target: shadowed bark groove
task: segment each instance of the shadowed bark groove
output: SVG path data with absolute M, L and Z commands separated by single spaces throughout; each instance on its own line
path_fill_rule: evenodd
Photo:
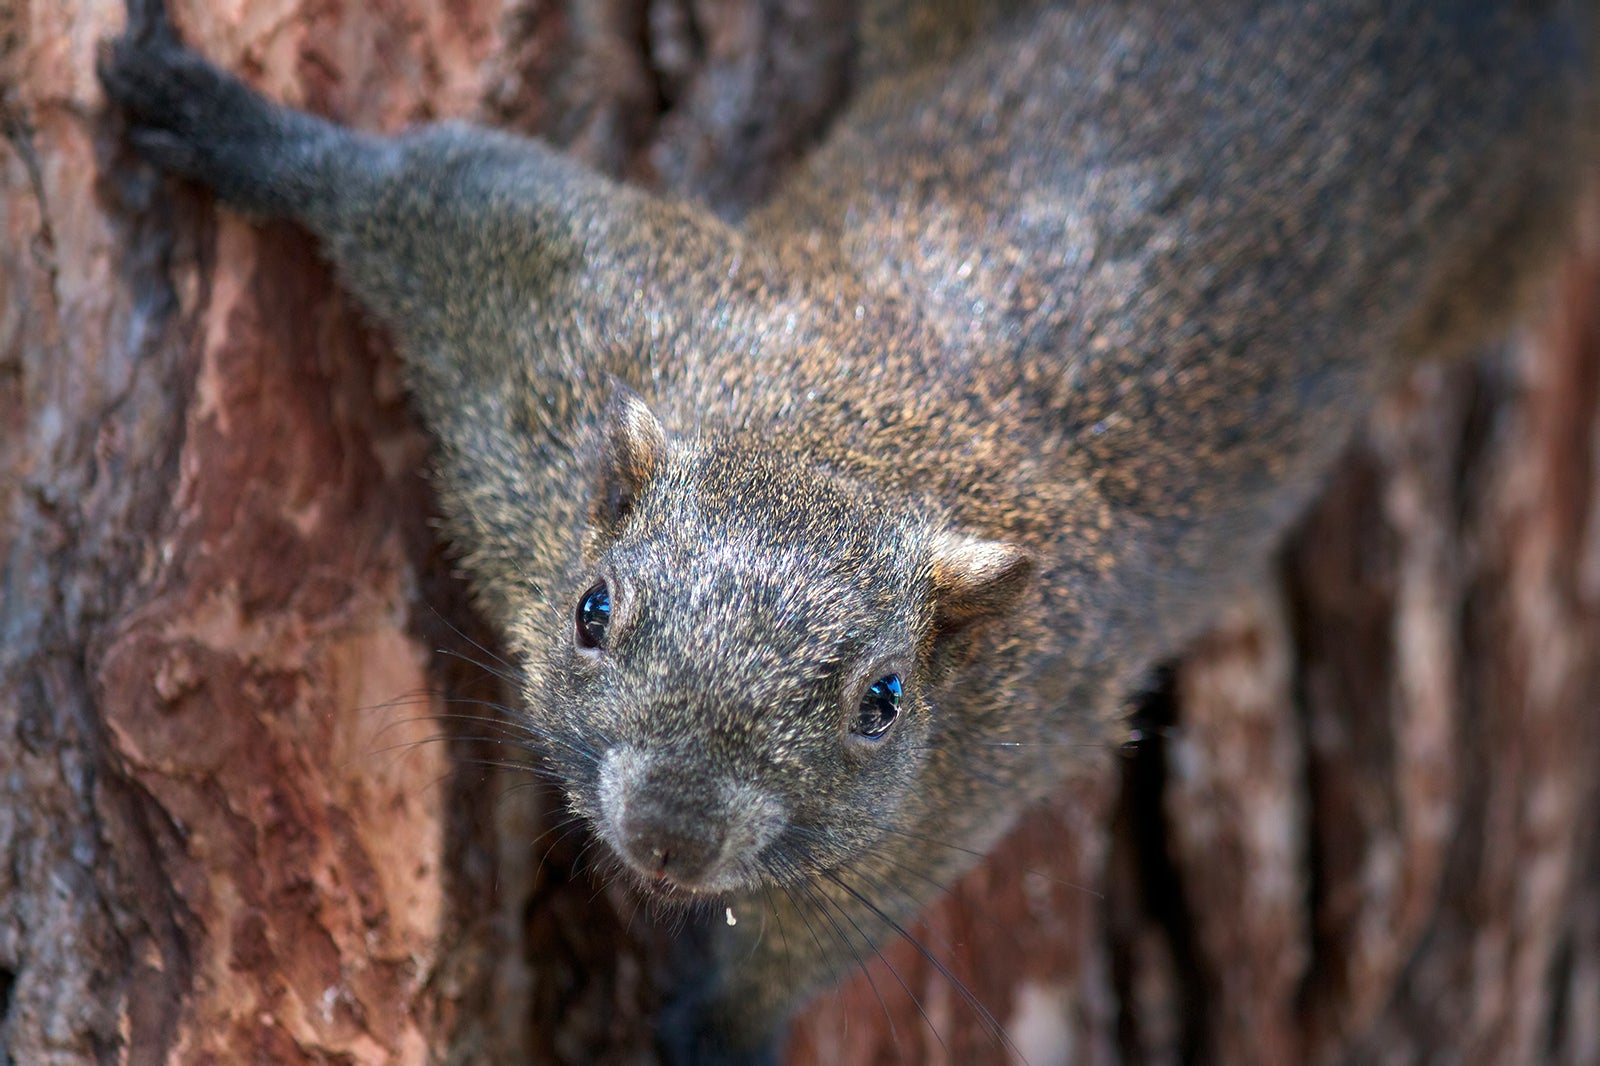
M 433 533 L 424 436 L 407 409 L 392 354 L 338 291 L 305 235 L 280 224 L 257 229 L 192 189 L 159 179 L 126 153 L 92 76 L 95 44 L 121 28 L 116 4 L 21 0 L 0 7 L 0 889 L 0 1062 L 648 1062 L 670 928 L 595 875 L 602 863 L 495 716 L 506 672 Z M 1383 405 L 1281 559 L 1144 698 L 1145 745 L 1069 782 L 913 930 L 1004 1027 L 1031 1063 L 1592 1063 L 1600 1060 L 1600 696 L 1600 225 L 1590 216 L 1541 322 L 1478 363 L 1424 369 Z M 551 134 L 605 169 L 741 213 L 824 128 L 850 87 L 850 0 L 553 0 L 214 5 L 173 0 L 185 38 L 272 95 L 371 129 L 458 115 Z M 940 969 L 903 943 L 830 995 L 796 1022 L 794 1062 L 998 1062 L 1002 1048 Z

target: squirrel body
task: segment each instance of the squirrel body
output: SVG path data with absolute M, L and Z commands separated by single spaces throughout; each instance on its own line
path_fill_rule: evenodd
M 951 3 L 870 5 L 862 25 L 862 68 L 879 73 L 774 198 L 735 228 L 698 208 L 617 185 L 538 143 L 455 123 L 379 138 L 270 104 L 154 27 L 128 34 L 106 57 L 100 74 L 142 153 L 251 213 L 294 217 L 316 234 L 352 291 L 398 339 L 415 399 L 436 438 L 444 508 L 483 607 L 526 667 L 525 710 L 583 816 L 648 894 L 736 902 L 739 924 L 709 930 L 712 960 L 663 1021 L 663 1052 L 684 1061 L 762 1060 L 792 1009 L 905 921 L 1091 751 L 1119 735 L 1119 708 L 1150 666 L 1203 624 L 1217 597 L 1260 565 L 1376 395 L 1419 357 L 1460 351 L 1506 320 L 1564 235 L 1590 130 L 1583 5 L 1355 0 L 1165 3 Z M 771 935 L 817 922 L 824 936 Z

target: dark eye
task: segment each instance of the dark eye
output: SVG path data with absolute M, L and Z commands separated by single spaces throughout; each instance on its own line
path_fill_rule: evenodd
M 585 592 L 579 600 L 576 616 L 576 641 L 579 646 L 588 649 L 604 648 L 611 608 L 608 588 L 604 581 L 600 581 Z
M 897 716 L 901 699 L 902 685 L 899 675 L 892 674 L 878 679 L 864 693 L 858 712 L 858 718 L 854 729 L 855 733 L 868 739 L 875 740 L 885 735 Z

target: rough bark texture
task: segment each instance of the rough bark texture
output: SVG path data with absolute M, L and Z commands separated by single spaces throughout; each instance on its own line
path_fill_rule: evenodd
M 307 237 L 281 224 L 257 229 L 193 191 L 154 178 L 120 147 L 92 76 L 94 47 L 123 21 L 116 3 L 16 0 L 0 6 L 0 882 L 0 1056 L 19 1063 L 644 1061 L 664 936 L 629 901 L 587 877 L 584 844 L 548 816 L 549 798 L 497 740 L 492 650 L 431 532 L 425 439 L 405 407 L 393 356 L 333 285 Z M 798 1022 L 792 1056 L 800 1062 L 969 1062 L 1004 1058 L 980 1001 L 1030 1062 L 1597 1063 L 1600 1047 L 1600 225 L 1588 219 L 1545 321 L 1479 364 L 1427 369 L 1384 405 L 1281 562 L 1136 704 L 1144 741 L 1065 789 L 929 915 L 918 933 L 937 964 L 902 944 Z M 173 13 L 186 38 L 273 95 L 369 128 L 461 114 L 559 137 L 598 166 L 697 196 L 732 215 L 766 191 L 849 91 L 849 0 L 661 0 L 210 4 L 186 0 Z

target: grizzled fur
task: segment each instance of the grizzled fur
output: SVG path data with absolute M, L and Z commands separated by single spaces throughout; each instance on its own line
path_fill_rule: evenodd
M 417 401 L 436 435 L 443 497 L 484 606 L 527 666 L 526 711 L 567 780 L 570 800 L 647 888 L 670 897 L 727 899 L 740 923 L 714 930 L 716 967 L 688 986 L 662 1034 L 668 1054 L 692 1060 L 761 1058 L 789 1012 L 864 949 L 907 918 L 1087 751 L 1117 734 L 1116 709 L 1145 669 L 1202 623 L 1209 603 L 1258 564 L 1376 395 L 1417 356 L 1456 351 L 1505 318 L 1568 220 L 1587 109 L 1579 4 L 1420 0 L 1230 0 L 1201 4 L 929 0 L 921 16 L 894 3 L 868 5 L 859 68 L 879 76 L 774 201 L 734 229 L 699 209 L 618 186 L 538 144 L 456 124 L 380 139 L 272 105 L 151 26 L 132 31 L 107 55 L 101 74 L 142 152 L 248 212 L 293 216 L 319 236 L 348 286 L 396 335 Z M 899 718 L 879 741 L 852 732 L 866 685 L 892 673 L 905 684 Z M 603 647 L 580 641 L 576 605 L 603 579 L 612 609 Z M 836 937 L 774 934 L 825 922 Z

